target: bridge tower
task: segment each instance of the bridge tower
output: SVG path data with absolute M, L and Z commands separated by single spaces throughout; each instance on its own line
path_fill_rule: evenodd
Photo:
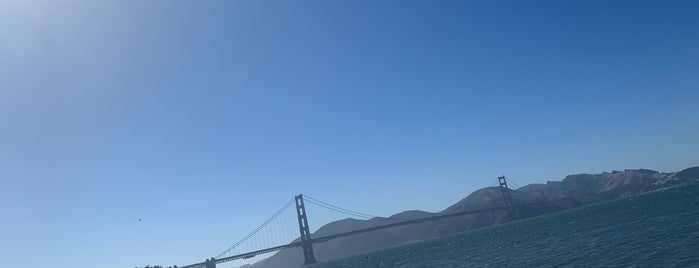
M 500 186 L 500 189 L 502 194 L 506 209 L 507 213 L 506 220 L 509 221 L 517 219 L 519 216 L 519 211 L 513 207 L 513 203 L 510 195 L 510 191 L 505 176 L 499 176 L 498 178 Z
M 513 205 L 505 176 L 499 176 L 498 179 L 500 187 L 500 189 L 502 193 L 504 202 L 506 207 L 508 207 L 508 210 L 511 210 L 512 205 Z
M 297 213 L 300 232 L 300 236 L 302 243 L 302 247 L 304 255 L 304 264 L 310 264 L 318 262 L 315 258 L 313 250 L 311 235 L 309 228 L 306 211 L 303 199 L 303 194 L 298 194 L 300 195 L 295 196 L 296 208 Z

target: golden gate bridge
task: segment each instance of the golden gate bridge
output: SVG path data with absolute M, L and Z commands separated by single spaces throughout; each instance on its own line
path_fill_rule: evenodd
M 503 205 L 499 206 L 439 215 L 408 219 L 403 219 L 397 222 L 386 223 L 381 225 L 316 237 L 312 237 L 310 230 L 306 204 L 310 204 L 355 218 L 364 219 L 379 218 L 372 215 L 347 209 L 304 195 L 300 194 L 289 200 L 269 218 L 247 235 L 219 254 L 204 261 L 183 266 L 172 266 L 176 268 L 216 268 L 216 265 L 236 260 L 249 259 L 260 255 L 297 247 L 302 249 L 305 264 L 310 264 L 318 262 L 315 256 L 313 245 L 319 243 L 339 238 L 375 231 L 402 226 L 441 220 L 468 215 L 497 211 L 506 211 L 508 216 L 515 216 L 519 208 L 541 204 L 541 202 L 514 205 L 511 198 L 509 189 L 505 176 L 500 176 L 497 181 L 503 197 Z M 291 215 L 287 215 L 291 207 L 295 207 L 295 216 L 292 223 L 297 225 L 299 236 L 291 242 L 274 245 L 269 245 L 275 236 L 282 237 L 280 231 L 263 234 L 263 230 L 272 229 L 273 223 Z

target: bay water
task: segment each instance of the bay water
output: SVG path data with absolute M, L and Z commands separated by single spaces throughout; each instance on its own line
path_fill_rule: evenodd
M 424 241 L 417 242 L 339 260 L 319 263 L 308 267 L 318 268 L 337 267 L 699 267 L 699 184 L 655 192 L 626 199 L 607 202 L 479 229 Z

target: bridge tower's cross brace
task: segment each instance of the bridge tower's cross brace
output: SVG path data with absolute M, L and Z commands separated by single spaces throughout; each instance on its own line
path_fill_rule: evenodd
M 302 194 L 295 196 L 296 208 L 297 213 L 300 232 L 300 236 L 302 243 L 302 247 L 304 255 L 304 264 L 311 264 L 317 262 L 314 255 L 311 236 L 308 223 L 307 216 Z

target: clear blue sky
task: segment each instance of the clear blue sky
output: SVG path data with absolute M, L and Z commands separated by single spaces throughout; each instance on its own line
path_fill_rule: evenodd
M 640 167 L 669 172 L 699 164 L 699 1 L 103 1 L 50 1 L 0 0 L 0 250 L 4 253 L 0 265 L 7 267 L 28 261 L 35 267 L 86 267 L 88 261 L 104 268 L 130 267 L 148 264 L 182 264 L 217 254 L 267 217 L 294 194 L 302 192 L 333 203 L 372 214 L 387 215 L 411 208 L 437 212 L 503 174 L 522 184 L 561 179 L 568 174 Z

